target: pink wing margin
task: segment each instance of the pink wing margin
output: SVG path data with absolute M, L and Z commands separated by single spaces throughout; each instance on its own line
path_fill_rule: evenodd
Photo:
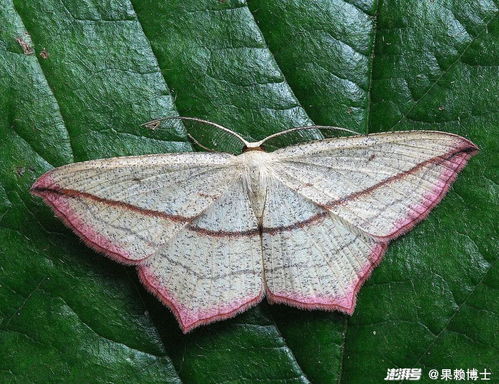
M 140 260 L 135 259 L 125 250 L 121 248 L 97 231 L 90 225 L 84 222 L 69 204 L 69 199 L 76 197 L 88 197 L 92 199 L 91 195 L 72 190 L 61 188 L 51 179 L 51 170 L 38 179 L 33 185 L 30 191 L 33 195 L 41 197 L 46 204 L 50 207 L 61 221 L 76 234 L 78 235 L 87 246 L 117 262 L 127 265 L 136 265 Z M 126 204 L 118 203 L 116 205 L 126 206 Z M 104 201 L 105 199 L 93 198 Z
M 173 296 L 150 272 L 147 267 L 138 266 L 137 271 L 140 280 L 144 286 L 166 306 L 169 307 L 177 320 L 183 333 L 187 333 L 200 326 L 209 324 L 217 321 L 229 319 L 245 311 L 261 302 L 265 295 L 263 289 L 254 297 L 245 298 L 221 307 L 199 313 L 194 313 L 183 305 L 175 300 Z
M 461 171 L 467 164 L 470 158 L 479 152 L 479 148 L 469 140 L 462 138 L 464 143 L 443 156 L 439 156 L 432 159 L 427 163 L 437 163 L 444 160 L 449 167 L 444 169 L 438 178 L 438 182 L 434 190 L 424 196 L 420 203 L 410 207 L 405 218 L 396 223 L 393 233 L 379 239 L 393 240 L 409 231 L 416 225 L 427 217 L 433 208 L 437 206 L 445 196 Z
M 81 216 L 81 209 L 76 211 L 72 205 L 75 200 L 88 200 L 103 204 L 127 211 L 133 211 L 145 220 L 160 218 L 178 224 L 178 228 L 182 228 L 193 236 L 212 236 L 217 239 L 228 241 L 232 238 L 258 237 L 258 230 L 246 230 L 241 233 L 220 231 L 212 233 L 206 229 L 190 225 L 197 218 L 192 218 L 175 215 L 170 215 L 137 207 L 133 205 L 107 199 L 88 193 L 61 187 L 53 180 L 52 175 L 55 169 L 41 176 L 34 184 L 31 189 L 31 193 L 42 198 L 47 205 L 51 207 L 58 218 L 82 239 L 87 246 L 119 263 L 136 266 L 139 278 L 145 287 L 165 305 L 170 308 L 184 333 L 189 332 L 198 326 L 220 320 L 231 318 L 257 304 L 264 298 L 263 284 L 259 291 L 233 300 L 224 304 L 198 310 L 190 308 L 177 300 L 167 286 L 160 281 L 154 272 L 155 266 L 148 261 L 149 255 L 138 257 L 117 244 L 115 240 L 109 238 L 93 226 Z
M 373 250 L 369 257 L 369 263 L 363 266 L 359 274 L 359 278 L 351 284 L 344 295 L 338 296 L 317 298 L 294 294 L 277 294 L 267 291 L 267 298 L 270 303 L 281 303 L 302 309 L 313 310 L 339 311 L 352 316 L 356 307 L 357 295 L 364 283 L 371 275 L 373 271 L 381 262 L 388 246 L 388 242 L 383 242 L 375 245 Z
M 443 170 L 438 177 L 433 190 L 429 193 L 425 194 L 417 204 L 408 207 L 406 216 L 394 223 L 394 227 L 389 234 L 382 236 L 371 235 L 375 242 L 365 264 L 362 267 L 358 273 L 358 277 L 353 280 L 343 296 L 312 296 L 290 291 L 274 293 L 267 289 L 267 297 L 270 303 L 282 303 L 299 308 L 311 310 L 317 309 L 328 310 L 336 310 L 352 315 L 355 309 L 358 293 L 365 282 L 371 275 L 373 271 L 381 262 L 390 242 L 409 231 L 416 225 L 427 217 L 433 208 L 441 202 L 459 173 L 466 165 L 470 158 L 478 153 L 479 148 L 467 139 L 453 135 L 459 138 L 459 142 L 443 155 L 437 156 L 417 165 L 403 173 L 399 174 L 372 187 L 366 194 L 388 183 L 395 182 L 402 177 L 415 172 L 425 166 L 432 164 L 444 164 Z M 321 225 L 322 217 L 326 212 L 350 199 L 355 199 L 365 193 L 361 192 L 348 196 L 345 200 L 329 202 L 322 207 L 323 211 L 314 217 L 309 218 L 302 223 L 294 224 L 295 229 L 311 225 Z

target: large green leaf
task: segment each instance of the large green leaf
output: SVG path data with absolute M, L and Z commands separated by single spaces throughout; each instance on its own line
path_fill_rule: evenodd
M 249 0 L 105 0 L 0 0 L 0 356 L 0 382 L 129 383 L 381 383 L 389 367 L 423 367 L 423 383 L 429 368 L 486 368 L 497 376 L 498 335 L 497 196 L 497 132 L 499 92 L 499 24 L 497 0 L 425 0 L 409 2 L 398 0 Z M 177 114 L 211 119 L 256 140 L 286 127 L 315 123 L 344 126 L 364 133 L 397 129 L 436 129 L 465 135 L 482 148 L 429 219 L 390 246 L 384 261 L 362 289 L 354 316 L 262 304 L 238 317 L 182 335 L 172 315 L 142 288 L 131 268 L 122 267 L 87 249 L 40 201 L 27 193 L 34 180 L 51 167 L 86 159 L 121 155 L 193 150 L 181 125 L 168 131 L 149 132 L 139 125 L 151 118 Z

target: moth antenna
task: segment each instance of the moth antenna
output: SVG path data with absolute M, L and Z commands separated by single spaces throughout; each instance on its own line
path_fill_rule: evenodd
M 250 143 L 237 133 L 219 124 L 206 120 L 192 117 L 174 116 L 160 118 L 149 121 L 141 125 L 153 130 L 157 129 L 162 121 L 175 119 L 182 120 L 193 121 L 209 125 L 221 130 L 235 137 L 240 141 L 247 147 Z
M 261 146 L 267 141 L 276 137 L 292 132 L 301 130 L 322 129 L 341 131 L 351 133 L 355 135 L 359 135 L 359 133 L 352 130 L 346 128 L 330 126 L 315 125 L 313 126 L 304 126 L 291 128 L 268 136 L 262 140 L 251 144 L 253 146 Z
M 191 135 L 188 132 L 187 135 L 189 138 L 193 143 L 207 151 L 212 152 L 218 152 L 214 150 L 205 146 L 202 144 Z

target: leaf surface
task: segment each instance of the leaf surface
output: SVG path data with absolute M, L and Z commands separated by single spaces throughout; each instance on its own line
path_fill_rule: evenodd
M 499 82 L 499 22 L 497 1 L 486 0 L 405 2 L 393 0 L 243 1 L 186 1 L 118 0 L 77 2 L 73 0 L 0 0 L 0 148 L 0 382 L 227 383 L 381 383 L 389 367 L 423 368 L 423 382 L 428 382 L 427 369 L 478 368 L 497 372 L 498 325 L 497 234 L 497 133 Z M 390 246 L 385 258 L 361 291 L 354 316 L 262 304 L 240 316 L 182 335 L 171 313 L 141 287 L 133 269 L 120 266 L 87 249 L 40 201 L 27 193 L 34 179 L 50 168 L 75 161 L 132 154 L 192 151 L 183 124 L 174 124 L 170 130 L 152 132 L 139 125 L 155 117 L 178 115 L 206 118 L 229 127 L 254 140 L 286 128 L 313 123 L 342 126 L 362 133 L 411 129 L 436 129 L 468 137 L 483 149 L 464 170 L 445 199 L 426 221 Z

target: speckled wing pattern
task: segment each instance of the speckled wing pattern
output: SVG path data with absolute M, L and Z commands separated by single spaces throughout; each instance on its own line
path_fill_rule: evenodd
M 103 159 L 67 165 L 48 172 L 33 185 L 32 192 L 42 197 L 61 219 L 91 247 L 122 263 L 137 266 L 139 277 L 146 287 L 173 311 L 184 331 L 188 331 L 196 326 L 232 315 L 261 300 L 263 293 L 260 235 L 241 180 L 242 170 L 231 163 L 234 156 L 226 154 L 184 153 Z
M 430 131 L 410 131 L 385 133 L 326 140 L 280 149 L 273 153 L 278 159 L 272 167 L 273 177 L 268 189 L 263 232 L 265 278 L 268 300 L 311 309 L 331 309 L 353 314 L 358 290 L 380 261 L 389 241 L 410 229 L 427 216 L 430 211 L 443 197 L 459 172 L 478 149 L 473 143 L 457 135 Z
M 469 141 L 456 135 L 427 131 L 398 132 L 324 140 L 284 148 L 271 153 L 250 151 L 238 156 L 219 153 L 187 153 L 125 157 L 97 160 L 67 165 L 48 172 L 33 185 L 32 192 L 42 197 L 63 221 L 91 247 L 120 262 L 135 266 L 144 285 L 172 310 L 184 332 L 206 323 L 230 317 L 261 301 L 265 294 L 270 302 L 281 302 L 304 308 L 317 308 L 353 313 L 357 291 L 381 259 L 389 241 L 409 229 L 425 217 L 442 198 L 458 173 L 478 148 Z

